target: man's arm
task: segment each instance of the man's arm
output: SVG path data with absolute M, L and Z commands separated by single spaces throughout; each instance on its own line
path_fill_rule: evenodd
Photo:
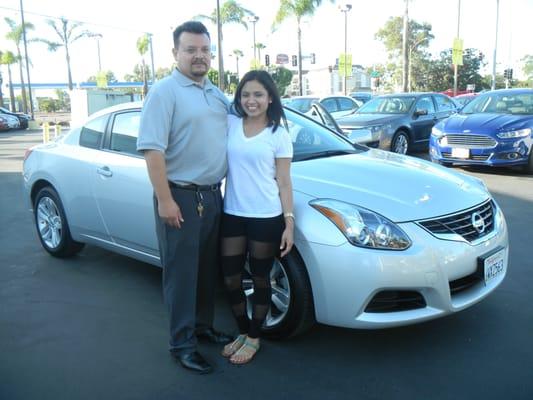
M 184 222 L 179 205 L 174 201 L 169 186 L 166 171 L 166 163 L 164 155 L 160 151 L 154 150 L 144 150 L 144 155 L 147 165 L 148 173 L 158 201 L 158 214 L 168 225 L 181 228 L 181 223 Z

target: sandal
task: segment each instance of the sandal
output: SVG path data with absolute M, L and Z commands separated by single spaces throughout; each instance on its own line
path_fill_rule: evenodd
M 250 362 L 254 357 L 260 348 L 259 342 L 255 344 L 246 339 L 242 346 L 231 356 L 229 360 L 232 364 L 239 365 L 245 364 Z
M 224 346 L 221 355 L 226 358 L 231 356 L 239 350 L 244 344 L 246 340 L 247 336 L 245 335 L 238 335 L 236 339 L 230 343 Z

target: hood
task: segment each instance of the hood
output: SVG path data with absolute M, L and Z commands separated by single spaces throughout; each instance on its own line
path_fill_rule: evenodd
M 533 123 L 533 116 L 529 115 L 516 115 L 506 114 L 484 113 L 478 113 L 474 114 L 458 114 L 454 115 L 442 122 L 438 128 L 443 130 L 446 133 L 486 133 L 506 131 L 512 129 L 520 129 L 528 127 Z
M 294 189 L 316 198 L 327 198 L 340 200 L 372 210 L 395 222 L 409 221 L 435 217 L 459 211 L 477 205 L 490 197 L 483 184 L 475 178 L 456 172 L 426 161 L 379 150 L 370 150 L 362 153 L 297 162 L 292 163 L 291 172 Z
M 385 124 L 403 117 L 406 115 L 404 114 L 360 114 L 356 112 L 356 113 L 343 117 L 337 119 L 338 125 L 342 127 L 361 127 L 377 125 Z

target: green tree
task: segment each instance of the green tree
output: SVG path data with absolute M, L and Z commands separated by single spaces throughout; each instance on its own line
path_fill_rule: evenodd
M 239 59 L 243 57 L 243 53 L 242 51 L 238 49 L 234 49 L 233 52 L 234 57 L 235 55 L 236 63 L 236 73 L 238 79 L 240 77 L 239 68 Z
M 141 56 L 141 66 L 143 86 L 143 91 L 142 89 L 143 96 L 147 96 L 146 95 L 148 91 L 147 76 L 147 70 L 145 60 L 145 54 L 149 51 L 150 39 L 148 34 L 145 34 L 138 39 L 136 45 L 138 51 Z
M 5 17 L 4 20 L 10 26 L 10 31 L 6 34 L 6 38 L 14 43 L 16 48 L 17 54 L 16 59 L 18 60 L 21 85 L 22 100 L 23 106 L 23 110 L 26 114 L 28 111 L 28 105 L 25 84 L 23 72 L 23 60 L 21 52 L 21 45 L 23 41 L 24 33 L 29 30 L 33 30 L 34 26 L 32 23 L 18 24 L 15 21 L 8 17 Z
M 219 63 L 219 67 L 220 71 L 224 71 L 224 68 L 222 46 L 223 38 L 222 27 L 227 24 L 234 23 L 241 25 L 246 29 L 249 29 L 245 21 L 245 17 L 248 16 L 253 15 L 253 12 L 243 7 L 234 0 L 226 0 L 220 8 L 220 26 L 221 24 L 219 43 L 219 47 L 218 53 L 220 58 Z M 217 11 L 216 7 L 210 15 L 199 14 L 193 18 L 197 20 L 208 20 L 217 27 Z
M 16 55 L 10 51 L 7 51 L 2 53 L 0 60 L 0 64 L 7 66 L 8 71 L 8 75 L 9 91 L 11 111 L 14 112 L 16 111 L 16 104 L 13 85 L 12 78 L 11 65 L 18 63 Z
M 523 63 L 522 71 L 523 71 L 526 77 L 526 81 L 533 82 L 533 55 L 525 55 L 521 60 Z
M 453 87 L 454 81 L 454 72 L 452 62 L 452 50 L 448 49 L 440 53 L 440 58 L 432 61 L 428 65 L 427 69 L 424 73 L 425 79 L 422 86 L 423 90 L 438 91 L 444 91 Z M 484 59 L 480 57 L 480 53 L 477 49 L 469 48 L 464 51 L 463 58 L 463 65 L 458 68 L 458 90 L 465 90 L 468 84 L 474 84 L 477 90 L 490 89 L 490 81 L 488 84 L 479 73 L 480 68 L 484 65 Z
M 281 66 L 279 66 L 271 71 L 271 75 L 276 85 L 281 96 L 285 95 L 287 87 L 289 86 L 292 80 L 293 74 L 290 70 Z
M 110 83 L 116 82 L 118 81 L 113 71 L 109 70 L 106 71 L 101 71 L 105 73 L 105 74 L 107 82 Z M 97 77 L 93 75 L 87 79 L 87 82 L 95 82 L 97 81 Z
M 56 102 L 58 110 L 69 111 L 71 110 L 70 96 L 68 94 L 65 90 L 59 89 L 55 89 L 55 93 L 57 97 L 57 102 Z
M 317 7 L 321 5 L 322 0 L 280 0 L 280 5 L 276 15 L 273 26 L 274 28 L 287 19 L 294 17 L 297 23 L 298 47 L 298 67 L 299 89 L 299 94 L 303 96 L 302 77 L 302 64 L 301 35 L 301 21 L 304 16 L 312 16 L 314 13 Z
M 172 68 L 163 67 L 159 67 L 156 71 L 155 75 L 156 77 L 156 79 L 161 79 L 170 75 L 172 71 Z
M 91 37 L 98 37 L 101 35 L 87 30 L 80 30 L 83 24 L 79 22 L 72 22 L 62 16 L 58 21 L 50 19 L 45 22 L 52 28 L 59 38 L 59 41 L 53 41 L 45 39 L 39 39 L 39 41 L 47 44 L 49 51 L 55 51 L 61 47 L 64 47 L 67 65 L 68 75 L 68 84 L 69 90 L 73 89 L 71 66 L 70 49 L 73 43 L 82 38 Z
M 430 43 L 434 36 L 431 32 L 432 28 L 431 24 L 427 23 L 420 23 L 414 20 L 409 20 L 407 43 L 407 48 L 408 82 L 407 86 L 410 90 L 421 86 L 416 79 L 421 76 L 421 72 L 426 68 L 429 57 L 427 50 Z M 389 63 L 395 64 L 395 70 L 391 77 L 394 81 L 390 83 L 399 85 L 402 79 L 403 33 L 403 17 L 390 17 L 384 26 L 375 34 L 375 38 L 379 40 L 383 43 L 388 54 Z
M 261 50 L 264 50 L 266 47 L 267 46 L 262 43 L 256 43 L 255 47 L 256 47 L 258 54 L 258 58 L 261 64 L 262 60 L 261 55 Z

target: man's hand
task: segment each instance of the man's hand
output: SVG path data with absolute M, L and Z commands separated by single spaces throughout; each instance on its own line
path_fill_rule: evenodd
M 181 211 L 177 203 L 172 199 L 164 202 L 158 202 L 158 213 L 161 218 L 170 226 L 181 228 L 181 223 L 185 221 L 182 216 Z

